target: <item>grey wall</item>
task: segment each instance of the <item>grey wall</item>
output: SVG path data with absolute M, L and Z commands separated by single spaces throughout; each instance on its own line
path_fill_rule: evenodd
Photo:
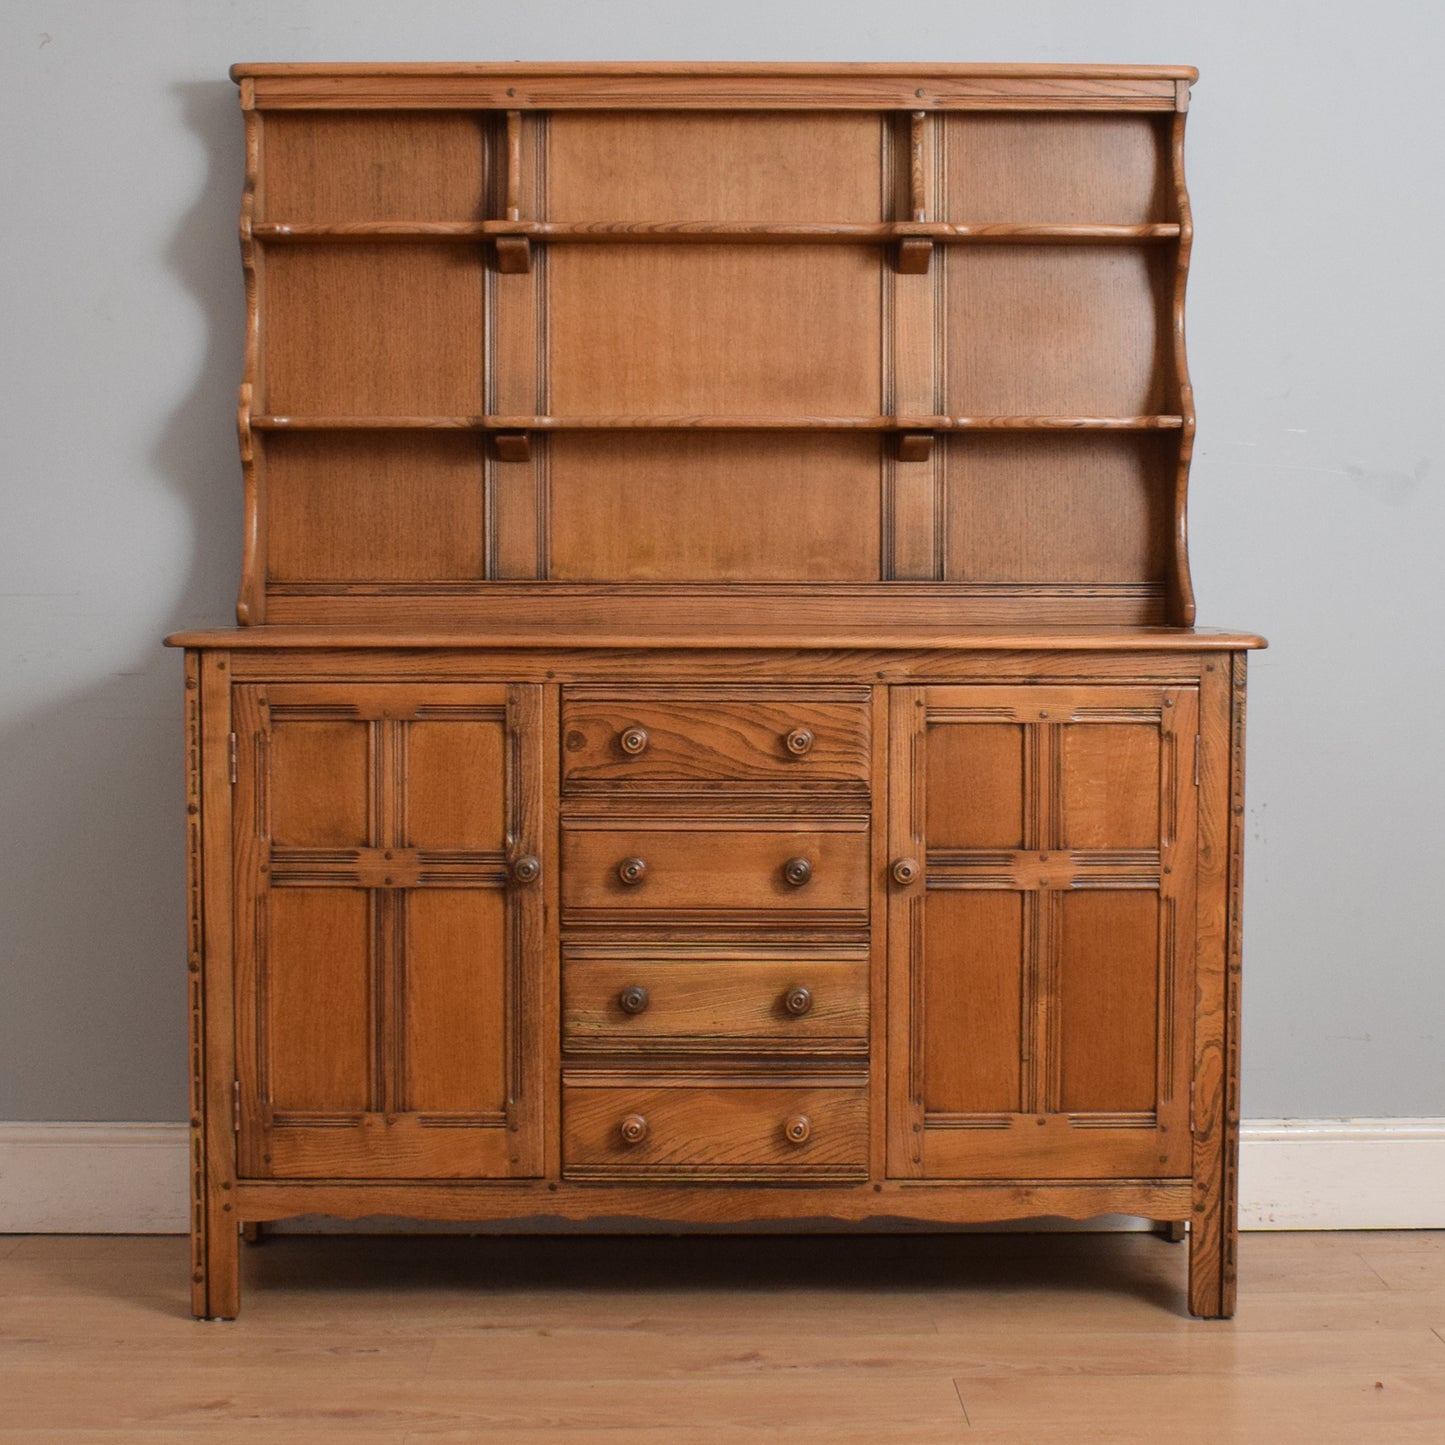
M 730 0 L 724 6 L 637 0 L 363 3 L 356 0 L 8 0 L 3 23 L 0 334 L 4 431 L 0 555 L 0 1119 L 180 1119 L 184 1100 L 179 658 L 158 646 L 170 628 L 230 621 L 239 552 L 239 475 L 232 424 L 243 303 L 235 234 L 242 137 L 226 66 L 233 60 L 767 59 L 1197 63 L 1189 165 L 1197 229 L 1189 343 L 1201 421 L 1190 524 L 1202 622 L 1263 630 L 1275 647 L 1256 659 L 1251 701 L 1244 1108 L 1250 1116 L 1445 1115 L 1445 961 L 1433 911 L 1445 881 L 1441 728 L 1445 652 L 1434 610 L 1441 574 L 1442 209 L 1445 162 L 1438 79 L 1445 9 L 1408 0 L 1372 4 L 1068 0 Z

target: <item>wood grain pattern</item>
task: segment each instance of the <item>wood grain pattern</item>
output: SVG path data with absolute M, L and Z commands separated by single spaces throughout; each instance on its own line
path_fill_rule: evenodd
M 1193 235 L 1192 210 L 1185 182 L 1184 162 L 1185 110 L 1188 91 L 1180 93 L 1183 103 L 1172 124 L 1171 173 L 1175 189 L 1175 205 L 1179 218 L 1180 234 L 1174 282 L 1172 326 L 1174 349 L 1174 368 L 1183 427 L 1173 503 L 1172 620 L 1181 626 L 1192 626 L 1197 615 L 1189 564 L 1187 525 L 1187 492 L 1196 426 L 1193 392 L 1188 366 L 1185 338 L 1185 302 Z
M 1165 1418 L 1210 1420 L 1226 1404 L 1244 1438 L 1429 1441 L 1445 1405 L 1438 1320 L 1442 1281 L 1440 1234 L 1251 1234 L 1244 1241 L 1245 1284 L 1238 1324 L 1220 1329 L 1181 1319 L 1174 1282 L 1177 1253 L 1148 1234 L 865 1237 L 819 1238 L 274 1238 L 247 1262 L 256 1310 L 244 1330 L 198 1329 L 185 1319 L 175 1273 L 181 1242 L 172 1238 L 36 1238 L 17 1242 L 0 1266 L 12 1342 L 4 1368 L 8 1432 L 19 1445 L 64 1438 L 104 1445 L 147 1445 L 164 1432 L 201 1445 L 305 1438 L 309 1445 L 393 1445 L 432 1434 L 437 1445 L 528 1445 L 540 1435 L 619 1445 L 649 1433 L 680 1445 L 739 1445 L 762 1437 L 785 1445 L 942 1445 L 973 1435 L 1059 1444 L 1090 1438 L 1145 1445 Z M 1386 1290 L 1369 1266 L 1410 1259 L 1420 1268 L 1413 1286 Z
M 1145 225 L 1176 221 L 1170 161 L 1170 119 L 1100 114 L 1053 115 L 976 113 L 946 116 L 942 122 L 947 133 L 946 210 L 943 218 L 960 223 L 1017 223 Z
M 691 1087 L 681 1076 L 666 1087 L 590 1085 L 577 1080 L 563 1084 L 563 1175 L 579 1179 L 624 1175 L 746 1179 L 755 1176 L 803 1180 L 820 1174 L 841 1179 L 867 1177 L 867 1093 L 853 1082 L 829 1087 L 759 1087 L 741 1080 Z M 646 1120 L 646 1135 L 634 1145 L 622 1136 L 620 1122 L 631 1115 Z M 786 1133 L 788 1123 L 802 1117 L 810 1126 L 806 1138 L 793 1142 Z
M 405 585 L 275 585 L 267 605 L 278 632 L 329 638 L 343 647 L 353 638 L 383 635 L 426 639 L 434 644 L 513 647 L 575 644 L 651 648 L 793 646 L 804 648 L 893 647 L 905 650 L 922 643 L 945 647 L 1002 647 L 989 636 L 1068 648 L 1112 634 L 1121 648 L 1147 647 L 1154 637 L 1167 647 L 1165 589 L 1156 583 L 952 583 L 919 590 L 902 583 L 859 591 L 834 583 L 828 597 L 791 585 L 738 582 L 719 587 L 675 583 L 667 590 L 624 584 L 544 584 L 540 594 L 524 583 Z M 1186 647 L 1197 633 L 1174 634 Z
M 248 103 L 264 109 L 498 109 L 543 107 L 551 110 L 664 109 L 872 110 L 925 108 L 1175 110 L 1178 81 L 1192 82 L 1198 75 L 1191 67 L 1093 66 L 727 65 L 723 64 L 571 65 L 563 64 L 498 66 L 234 65 L 232 79 L 252 83 Z
M 1190 1232 L 1190 1308 L 1217 1317 L 1234 1308 L 1243 656 L 1260 638 L 1194 630 L 1185 531 L 1195 419 L 1182 332 L 1192 221 L 1183 173 L 1184 67 L 455 66 L 238 67 L 248 146 L 241 226 L 248 337 L 237 410 L 246 510 L 239 631 L 191 632 L 187 721 L 193 1309 L 228 1316 L 238 1307 L 238 1232 L 300 1211 L 469 1221 L 811 1229 L 1134 1212 Z
M 919 697 L 927 731 L 907 760 L 908 813 L 897 824 L 919 846 L 927 902 L 919 922 L 895 935 L 893 967 L 909 976 L 907 1042 L 917 1082 L 922 1169 L 928 1177 L 1112 1173 L 1176 1176 L 1189 1165 L 1188 1109 L 1179 1081 L 1188 1007 L 1177 972 L 1184 928 L 1192 928 L 1192 890 L 1175 880 L 1174 858 L 1192 853 L 1194 694 L 1183 689 L 1035 688 L 931 688 Z
M 1169 413 L 1173 408 L 1172 261 L 1155 250 L 1095 246 L 1024 248 L 981 245 L 947 251 L 948 410 L 968 415 L 1071 414 L 1090 416 Z
M 418 116 L 356 111 L 308 115 L 298 112 L 280 112 L 263 117 L 267 189 L 258 222 L 336 225 L 351 222 L 458 222 L 484 218 L 487 141 L 493 122 L 483 111 L 431 112 Z
M 547 577 L 562 582 L 781 581 L 806 578 L 819 583 L 875 580 L 879 570 L 878 476 L 881 464 L 879 438 L 846 431 L 799 436 L 783 433 L 708 429 L 669 434 L 652 431 L 639 434 L 561 432 L 549 438 L 549 506 L 552 517 Z
M 693 945 L 685 950 L 642 944 L 627 947 L 627 956 L 591 957 L 585 944 L 569 945 L 563 966 L 563 1039 L 567 1052 L 631 1052 L 646 1046 L 681 1052 L 758 1051 L 855 1052 L 866 1047 L 870 1018 L 867 950 L 850 959 L 835 956 L 846 948 L 804 945 L 790 950 Z M 619 1002 L 624 989 L 641 986 L 648 995 L 643 1011 L 629 1014 Z M 806 1011 L 797 1012 L 787 1004 L 791 992 L 807 989 Z
M 246 687 L 237 691 L 236 876 L 240 910 L 237 1045 L 244 1065 L 237 1077 L 240 1160 L 253 1177 L 500 1177 L 539 1172 L 541 1106 L 537 1044 L 542 946 L 540 892 L 508 874 L 508 858 L 525 852 L 551 867 L 539 815 L 541 729 L 536 688 L 333 686 Z
M 865 415 L 879 412 L 880 307 L 878 254 L 865 247 L 575 247 L 561 248 L 551 257 L 549 339 L 552 408 L 559 414 L 630 414 Z
M 194 1315 L 207 1316 L 207 1247 L 210 1203 L 207 1179 L 207 1093 L 208 1079 L 205 1024 L 204 847 L 201 810 L 203 745 L 199 654 L 188 650 L 184 658 L 185 784 L 186 806 L 186 930 L 188 1047 L 188 1151 L 191 1306 Z
M 1139 224 L 1044 222 L 953 223 L 944 221 L 827 222 L 624 221 L 592 220 L 566 222 L 511 219 L 503 221 L 420 221 L 256 222 L 252 228 L 254 239 L 271 244 L 422 241 L 444 244 L 507 240 L 544 241 L 553 244 L 774 244 L 791 241 L 814 244 L 989 242 L 1040 245 L 1086 241 L 1099 244 L 1163 243 L 1178 239 L 1182 231 L 1178 222 L 1152 222 Z
M 841 113 L 784 114 L 722 110 L 682 114 L 648 111 L 557 114 L 550 122 L 547 220 L 552 223 L 613 223 L 623 226 L 676 223 L 866 224 L 888 219 L 880 214 L 880 119 L 877 115 Z
M 866 792 L 871 770 L 867 693 L 836 701 L 816 700 L 816 695 L 760 696 L 757 689 L 730 700 L 707 688 L 703 696 L 639 694 L 613 696 L 571 692 L 563 702 L 563 788 L 573 792 L 585 784 L 630 785 L 675 783 L 764 782 L 771 788 L 794 785 L 814 789 L 819 783 L 853 784 Z M 645 736 L 640 750 L 630 754 L 623 746 L 623 734 L 640 728 Z
M 1164 581 L 1172 558 L 1173 490 L 1178 442 L 1164 434 L 1115 431 L 1097 435 L 1074 432 L 979 434 L 945 440 L 948 473 L 944 575 L 952 580 L 1119 584 Z
M 573 910 L 624 912 L 748 910 L 788 914 L 816 912 L 865 915 L 868 903 L 866 825 L 848 823 L 763 826 L 757 824 L 704 821 L 671 825 L 641 822 L 626 826 L 588 823 L 565 821 L 562 830 L 564 914 Z M 809 861 L 812 876 L 802 886 L 791 885 L 784 877 L 785 866 L 797 856 Z M 647 872 L 635 884 L 627 884 L 618 875 L 619 866 L 630 857 L 645 860 Z
M 267 434 L 259 442 L 266 464 L 268 528 L 267 574 L 269 582 L 412 581 L 479 581 L 487 576 L 487 522 L 482 438 L 430 431 L 420 436 L 307 432 Z
M 201 876 L 202 944 L 201 976 L 203 993 L 200 1017 L 192 1020 L 203 1029 L 204 1112 L 205 1214 L 203 1237 L 192 1248 L 204 1256 L 203 1279 L 192 1277 L 193 1303 L 209 1318 L 232 1318 L 239 1307 L 238 1209 L 236 1203 L 237 1158 L 232 1123 L 237 1073 L 235 1021 L 235 903 L 232 890 L 232 793 L 229 764 L 229 736 L 233 721 L 229 655 L 223 651 L 203 653 L 199 659 L 200 709 L 200 813 L 203 852 Z

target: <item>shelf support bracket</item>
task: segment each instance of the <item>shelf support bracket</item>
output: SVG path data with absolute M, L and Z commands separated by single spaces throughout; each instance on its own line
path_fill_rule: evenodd
M 503 462 L 529 462 L 532 458 L 531 436 L 527 431 L 499 431 L 494 434 L 497 456 Z
M 897 433 L 897 459 L 901 462 L 928 462 L 932 456 L 934 437 L 933 432 L 920 432 L 905 431 Z
M 505 274 L 520 274 L 530 272 L 532 268 L 531 248 L 529 239 L 525 236 L 500 235 L 495 238 L 495 245 L 498 271 Z
M 897 270 L 900 274 L 915 275 L 923 275 L 929 272 L 934 246 L 933 241 L 926 237 L 904 237 L 898 241 L 896 263 Z

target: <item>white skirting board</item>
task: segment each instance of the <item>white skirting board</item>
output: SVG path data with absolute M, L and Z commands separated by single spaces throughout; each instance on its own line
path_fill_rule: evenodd
M 1241 1126 L 1240 1227 L 1255 1230 L 1445 1229 L 1445 1118 L 1328 1119 L 1324 1120 L 1253 1120 Z M 148 1123 L 0 1123 L 0 1233 L 181 1233 L 187 1228 L 187 1131 L 184 1125 Z

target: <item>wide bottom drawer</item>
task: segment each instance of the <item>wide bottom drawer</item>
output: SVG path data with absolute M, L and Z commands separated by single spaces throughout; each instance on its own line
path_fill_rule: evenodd
M 691 1177 L 705 1180 L 866 1178 L 868 1158 L 868 1089 L 852 1081 L 845 1085 L 778 1086 L 728 1082 L 647 1085 L 567 1083 L 563 1091 L 563 1174 L 571 1178 Z

